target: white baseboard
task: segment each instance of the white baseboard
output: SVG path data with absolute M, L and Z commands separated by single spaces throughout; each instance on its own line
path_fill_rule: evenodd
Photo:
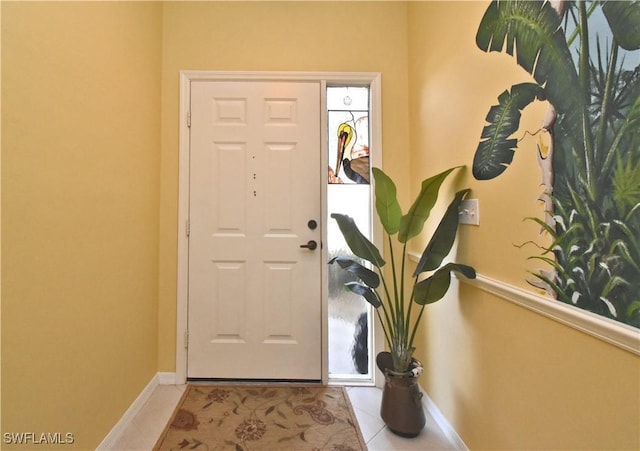
M 160 383 L 160 372 L 153 376 L 153 377 L 115 425 L 95 450 L 101 451 L 113 449 L 117 441 L 135 416 L 139 412 L 151 395 L 154 390 Z
M 158 385 L 176 385 L 176 372 L 157 372 L 152 378 L 116 424 L 98 446 L 95 450 L 102 451 L 111 450 L 132 420 L 142 408 Z
M 432 417 L 450 443 L 454 445 L 455 449 L 463 451 L 468 451 L 469 449 L 464 442 L 439 409 L 425 391 L 421 388 L 423 395 L 422 401 L 425 409 Z
M 159 385 L 176 385 L 176 373 L 174 372 L 159 372 L 157 373 Z

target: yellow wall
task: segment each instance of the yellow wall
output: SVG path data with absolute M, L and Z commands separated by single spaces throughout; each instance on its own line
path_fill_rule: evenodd
M 178 179 L 178 91 L 180 70 L 345 71 L 382 72 L 383 127 L 384 164 L 390 174 L 397 177 L 408 173 L 408 114 L 406 4 L 402 2 L 286 2 L 280 3 L 246 2 L 199 2 L 191 3 L 169 2 L 164 5 L 163 42 L 163 91 L 160 247 L 159 363 L 161 371 L 175 371 L 177 191 Z M 407 196 L 407 184 L 399 183 L 399 197 Z
M 161 7 L 152 3 L 106 2 L 37 2 L 1 2 L 2 11 L 2 347 L 2 432 L 75 433 L 75 444 L 64 448 L 91 449 L 98 445 L 157 371 L 158 216 L 159 194 Z
M 444 301 L 428 307 L 428 316 L 418 343 L 418 357 L 427 363 L 423 385 L 470 449 L 638 449 L 640 445 L 640 358 L 634 355 L 468 285 L 461 284 L 459 293 L 454 289 Z M 466 163 L 468 171 L 457 178 L 457 187 L 472 187 L 471 197 L 480 199 L 481 226 L 461 226 L 457 261 L 473 264 L 479 273 L 512 285 L 526 287 L 527 271 L 537 268 L 525 261 L 536 250 L 527 246 L 521 250 L 514 245 L 536 237 L 537 227 L 522 221 L 525 216 L 540 216 L 541 208 L 537 203 L 540 175 L 535 158 L 535 140 L 527 139 L 521 143 L 513 164 L 500 178 L 487 182 L 476 182 L 469 172 L 488 108 L 497 102 L 498 95 L 513 84 L 532 80 L 508 55 L 483 53 L 475 46 L 475 33 L 488 2 L 414 2 L 409 5 L 410 114 L 412 186 L 415 190 L 422 178 L 448 166 Z M 534 131 L 538 128 L 546 108 L 541 104 L 525 111 L 524 128 Z
M 3 198 L 3 356 L 2 431 L 75 432 L 78 449 L 97 445 L 156 371 L 175 371 L 177 177 L 178 173 L 178 80 L 179 70 L 382 71 L 384 127 L 396 132 L 385 137 L 385 146 L 405 153 L 408 146 L 406 3 L 366 3 L 122 2 L 22 3 L 2 2 Z M 395 156 L 384 161 L 391 175 L 408 174 L 408 158 Z M 409 190 L 400 183 L 400 197 Z

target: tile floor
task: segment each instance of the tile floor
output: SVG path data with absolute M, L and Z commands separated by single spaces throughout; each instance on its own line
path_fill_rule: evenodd
M 418 437 L 411 439 L 402 438 L 389 431 L 379 417 L 379 409 L 382 393 L 380 389 L 373 387 L 349 387 L 347 390 L 364 438 L 370 451 L 413 450 L 427 451 L 432 450 L 456 450 L 454 446 L 427 411 L 427 423 L 424 429 Z M 151 450 L 164 428 L 181 397 L 186 385 L 159 385 L 140 411 L 134 418 L 114 445 L 112 450 L 129 451 L 142 451 Z

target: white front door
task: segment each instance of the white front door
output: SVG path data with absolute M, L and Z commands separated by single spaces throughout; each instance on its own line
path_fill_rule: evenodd
M 322 379 L 321 306 L 321 249 L 320 86 L 319 82 L 205 81 L 191 82 L 188 320 L 187 376 L 191 378 L 291 379 L 318 380 Z M 317 248 L 303 246 L 315 241 Z

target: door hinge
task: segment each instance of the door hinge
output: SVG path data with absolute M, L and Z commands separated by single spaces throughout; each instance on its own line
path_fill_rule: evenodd
M 187 220 L 185 226 L 185 232 L 187 237 L 191 236 L 190 235 L 190 220 Z
M 187 125 L 190 129 L 191 125 L 191 112 L 189 112 L 191 111 L 187 112 Z
M 185 349 L 188 349 L 189 341 L 189 334 L 188 330 L 185 330 L 184 335 L 184 345 Z

